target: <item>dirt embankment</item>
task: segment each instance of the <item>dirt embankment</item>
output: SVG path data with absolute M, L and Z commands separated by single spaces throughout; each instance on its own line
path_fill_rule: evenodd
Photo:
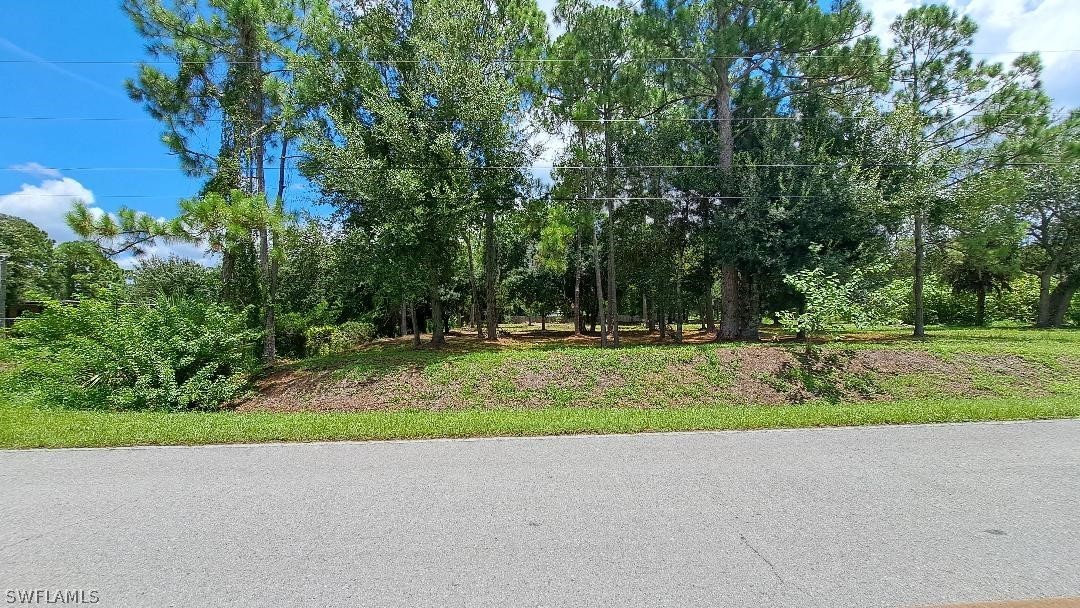
M 945 357 L 926 351 L 890 348 L 849 350 L 823 349 L 809 358 L 800 349 L 774 344 L 746 346 L 709 345 L 688 347 L 633 348 L 602 356 L 585 349 L 540 349 L 526 353 L 495 346 L 491 358 L 481 361 L 455 356 L 455 352 L 422 351 L 416 356 L 397 350 L 391 358 L 361 352 L 320 367 L 284 366 L 260 379 L 249 397 L 235 405 L 238 411 L 386 411 L 412 409 L 511 408 L 525 409 L 567 405 L 590 407 L 670 407 L 725 404 L 782 405 L 816 401 L 876 401 L 925 396 L 970 397 L 1000 395 L 1037 396 L 1047 394 L 1047 387 L 1080 364 L 1072 359 L 1052 368 L 1014 355 L 957 354 Z

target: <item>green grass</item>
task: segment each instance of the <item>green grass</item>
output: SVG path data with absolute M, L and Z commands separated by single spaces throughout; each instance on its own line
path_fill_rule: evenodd
M 631 409 L 551 408 L 539 410 L 467 410 L 447 412 L 413 411 L 349 413 L 188 413 L 73 411 L 12 406 L 0 407 L 0 448 L 95 447 L 145 445 L 181 445 L 230 443 L 408 439 L 447 437 L 512 436 L 705 430 L 731 430 L 836 426 L 1066 418 L 1080 416 L 1080 401 L 1070 397 L 1051 397 L 1035 399 L 999 398 L 978 399 L 910 400 L 885 403 L 836 404 L 820 403 L 778 407 L 736 406 L 709 408 Z
M 835 336 L 839 339 L 822 346 L 817 363 L 806 361 L 774 373 L 739 368 L 730 355 L 748 346 L 739 344 L 640 345 L 602 351 L 589 344 L 539 340 L 489 346 L 463 341 L 444 349 L 413 349 L 405 344 L 385 344 L 350 353 L 300 361 L 291 366 L 298 373 L 323 375 L 329 383 L 360 382 L 365 394 L 390 386 L 391 411 L 314 413 L 238 412 L 121 412 L 60 409 L 41 402 L 32 392 L 14 392 L 3 381 L 19 364 L 6 341 L 0 339 L 0 448 L 68 447 L 427 438 L 740 429 L 1034 419 L 1080 417 L 1080 330 L 1063 330 L 931 328 L 928 340 L 910 340 L 905 330 L 887 329 Z M 943 371 L 876 373 L 832 365 L 863 351 L 916 351 L 942 361 Z M 767 405 L 735 390 L 749 378 L 759 380 L 756 390 L 774 390 L 789 400 Z M 801 345 L 777 344 L 753 348 L 774 349 L 801 356 Z

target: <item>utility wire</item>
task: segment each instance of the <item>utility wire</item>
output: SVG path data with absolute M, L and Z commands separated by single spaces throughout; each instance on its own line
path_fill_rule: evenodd
M 538 57 L 526 58 L 495 58 L 483 60 L 468 58 L 434 60 L 430 59 L 406 59 L 360 58 L 351 60 L 333 59 L 332 63 L 345 64 L 430 64 L 435 65 L 447 63 L 492 64 L 571 63 L 591 62 L 596 63 L 625 62 L 711 61 L 716 59 L 735 60 L 751 60 L 774 54 L 772 51 L 751 55 L 717 55 L 705 57 L 679 56 L 639 57 L 567 58 Z M 45 61 L 51 64 L 68 65 L 129 65 L 148 64 L 171 65 L 204 65 L 208 63 L 226 63 L 232 65 L 268 65 L 263 61 L 236 61 L 217 59 L 209 61 L 180 61 L 163 59 L 61 59 Z M 884 57 L 882 53 L 779 53 L 786 57 L 826 59 L 866 57 Z M 1024 51 L 968 51 L 969 56 L 1019 55 L 1033 53 L 1079 53 L 1080 49 L 1045 49 Z M 21 59 L 0 59 L 0 64 L 40 64 L 41 60 Z
M 321 170 L 350 171 L 444 170 L 448 171 L 523 170 L 646 170 L 669 169 L 723 169 L 719 164 L 670 164 L 668 165 L 624 165 L 616 166 L 594 165 L 504 165 L 472 166 L 395 166 L 389 167 L 331 166 L 320 166 Z M 762 163 L 758 164 L 734 164 L 732 169 L 777 168 L 808 168 L 825 167 L 840 168 L 857 166 L 861 168 L 898 168 L 918 166 L 912 163 L 882 163 L 845 165 L 830 163 Z M 183 171 L 181 167 L 108 167 L 75 166 L 71 167 L 44 167 L 40 169 L 64 172 L 85 171 L 109 171 L 160 172 Z M 1000 167 L 1070 166 L 1080 163 L 1080 161 L 1030 162 L 1009 161 L 994 165 Z M 11 172 L 26 172 L 23 168 L 7 167 L 0 170 Z M 278 170 L 277 165 L 265 165 L 265 169 Z M 298 169 L 294 164 L 290 169 Z
M 828 195 L 803 195 L 769 194 L 734 196 L 723 196 L 675 194 L 669 196 L 621 196 L 599 197 L 570 196 L 558 197 L 544 195 L 538 196 L 521 195 L 512 197 L 475 197 L 469 196 L 457 197 L 463 199 L 483 202 L 490 201 L 545 200 L 566 202 L 579 201 L 638 201 L 661 200 L 742 200 L 763 198 L 768 199 L 782 198 L 791 199 L 813 199 L 836 198 Z M 105 198 L 132 198 L 165 199 L 174 200 L 196 198 L 192 196 L 141 195 L 94 194 L 94 199 Z M 76 199 L 81 198 L 75 195 L 53 194 L 16 194 L 12 196 L 25 196 L 30 197 L 43 196 Z M 357 197 L 367 199 L 374 198 L 400 200 L 414 200 L 399 196 L 395 197 Z M 427 198 L 450 198 L 452 197 L 416 197 L 416 200 Z
M 104 117 L 30 116 L 0 115 L 0 120 L 19 121 L 69 121 L 102 122 L 141 122 L 146 121 L 161 122 L 151 117 Z M 574 119 L 566 122 L 571 123 L 631 123 L 692 122 L 715 123 L 718 119 L 705 117 L 649 117 L 645 118 L 616 118 Z M 778 121 L 812 122 L 819 120 L 839 120 L 847 117 L 839 115 L 835 116 L 772 116 L 732 117 L 728 120 L 735 122 Z M 423 121 L 444 124 L 473 124 L 482 123 L 493 124 L 509 122 L 503 119 L 431 119 Z M 1032 116 L 1032 113 L 1000 113 L 993 116 L 1015 118 Z M 201 123 L 224 122 L 223 118 L 207 118 L 197 121 Z

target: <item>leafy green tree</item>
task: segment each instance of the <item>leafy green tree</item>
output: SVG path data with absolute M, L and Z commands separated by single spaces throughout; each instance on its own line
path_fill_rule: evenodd
M 281 237 L 292 218 L 284 213 L 280 206 L 268 206 L 264 194 L 248 194 L 238 189 L 227 194 L 209 193 L 202 197 L 180 201 L 180 215 L 170 220 L 160 220 L 127 208 L 120 209 L 114 218 L 111 214 L 93 215 L 82 202 L 76 202 L 66 218 L 68 224 L 81 238 L 93 240 L 108 255 L 126 251 L 139 252 L 141 246 L 158 240 L 201 243 L 212 253 L 219 253 L 230 243 L 237 243 L 254 233 L 265 232 L 267 237 L 262 243 L 273 249 L 259 253 L 260 257 L 273 260 L 273 264 L 259 264 L 263 272 L 258 283 L 262 296 L 263 309 L 264 362 L 272 363 L 276 355 L 275 324 L 276 272 L 282 256 Z
M 217 194 L 227 198 L 237 188 L 249 195 L 260 195 L 268 218 L 283 207 L 285 168 L 289 139 L 296 133 L 296 101 L 286 67 L 299 50 L 301 26 L 304 18 L 316 18 L 329 12 L 328 3 L 305 0 L 176 0 L 170 7 L 162 0 L 124 0 L 123 8 L 142 37 L 153 60 L 174 60 L 179 67 L 172 73 L 159 69 L 154 63 L 141 64 L 138 77 L 127 83 L 128 94 L 166 127 L 162 139 L 190 175 L 209 178 L 202 194 Z M 260 274 L 265 361 L 275 358 L 275 321 L 277 261 L 271 252 L 279 247 L 273 243 L 270 224 L 253 228 Z M 266 164 L 271 146 L 275 139 L 279 154 L 277 197 L 268 198 Z M 245 240 L 226 243 L 223 249 L 223 282 L 232 283 L 234 259 Z M 194 144 L 214 123 L 221 145 L 218 151 L 200 150 Z
M 221 289 L 220 280 L 220 269 L 207 267 L 193 260 L 178 257 L 138 259 L 131 272 L 131 298 L 137 302 L 151 302 L 160 297 L 171 299 L 182 299 L 199 302 L 209 303 L 218 301 Z
M 996 140 L 1031 128 L 1049 101 L 1036 87 L 1040 66 L 1036 55 L 1020 55 L 1009 70 L 996 63 L 974 62 L 969 51 L 977 26 L 973 20 L 944 5 L 926 5 L 912 9 L 892 23 L 893 45 L 891 56 L 896 65 L 894 102 L 900 139 L 898 143 L 906 166 L 896 173 L 904 183 L 897 200 L 912 214 L 914 246 L 913 288 L 915 337 L 925 336 L 923 292 L 928 222 L 938 206 L 948 199 L 950 190 L 1001 160 L 994 155 Z
M 432 343 L 444 342 L 444 303 L 468 225 L 481 214 L 484 218 L 484 250 L 489 334 L 495 338 L 494 291 L 494 216 L 516 198 L 524 182 L 520 171 L 502 169 L 523 164 L 523 139 L 512 118 L 524 109 L 522 88 L 527 86 L 531 73 L 520 60 L 536 52 L 543 35 L 543 19 L 534 4 L 522 2 L 453 2 L 434 0 L 419 3 L 387 3 L 360 14 L 347 14 L 318 26 L 331 43 L 315 48 L 325 60 L 310 66 L 305 82 L 339 81 L 352 84 L 340 90 L 304 144 L 309 159 L 304 168 L 329 200 L 345 213 L 347 229 L 361 231 L 380 245 L 384 267 L 396 270 L 386 281 L 397 285 L 400 299 L 411 307 L 426 295 L 434 318 Z M 335 171 L 333 167 L 350 167 L 349 171 Z M 343 61 L 329 61 L 344 53 Z
M 689 103 L 701 108 L 700 116 L 715 124 L 714 136 L 709 138 L 711 153 L 704 157 L 719 170 L 715 180 L 710 183 L 697 213 L 705 233 L 710 233 L 705 254 L 706 293 L 711 293 L 712 259 L 720 261 L 722 310 L 719 337 L 723 339 L 755 339 L 760 318 L 753 257 L 742 253 L 753 247 L 744 220 L 756 216 L 744 208 L 740 185 L 747 172 L 735 164 L 740 145 L 739 130 L 752 126 L 750 119 L 784 114 L 785 101 L 812 90 L 826 91 L 836 96 L 863 93 L 869 85 L 883 85 L 876 39 L 864 36 L 869 30 L 869 16 L 854 2 L 839 2 L 826 12 L 813 0 L 778 2 L 767 0 L 684 0 L 676 2 L 645 2 L 642 7 L 648 19 L 645 30 L 651 33 L 659 57 L 652 71 L 661 76 L 670 92 L 664 104 Z
M 10 215 L 0 214 L 0 254 L 8 255 L 7 266 L 7 275 L 5 279 L 6 301 L 9 306 L 21 301 L 51 298 L 55 290 L 51 269 L 53 262 L 53 242 L 46 233 L 27 221 Z
M 100 293 L 110 287 L 121 283 L 124 278 L 124 273 L 117 264 L 103 254 L 100 248 L 86 241 L 74 241 L 60 244 L 55 249 L 53 255 L 53 269 L 60 299 L 67 299 L 91 297 Z
M 554 16 L 568 28 L 555 42 L 552 49 L 553 58 L 547 78 L 556 102 L 553 110 L 563 123 L 575 125 L 581 140 L 580 158 L 602 164 L 603 170 L 584 174 L 585 199 L 597 201 L 594 209 L 603 208 L 606 213 L 607 254 L 607 327 L 601 325 L 601 345 L 605 346 L 608 331 L 614 348 L 620 344 L 619 330 L 618 277 L 616 258 L 616 204 L 626 175 L 614 168 L 619 161 L 616 122 L 636 118 L 650 111 L 649 96 L 657 97 L 657 88 L 650 87 L 644 62 L 645 40 L 636 33 L 638 14 L 626 5 L 610 6 L 573 0 L 561 0 L 555 7 Z M 594 264 L 599 278 L 599 248 L 594 232 Z M 604 292 L 602 286 L 597 285 L 598 297 Z
M 941 275 L 956 293 L 970 292 L 976 295 L 974 322 L 977 326 L 986 325 L 987 295 L 1008 290 L 1011 282 L 1020 273 L 1020 252 L 1025 226 L 1018 214 L 1016 202 L 1022 193 L 1022 175 L 1016 170 L 1000 170 L 985 172 L 961 184 L 941 220 L 950 233 L 945 244 L 947 258 Z
M 1044 129 L 1033 131 L 1030 136 L 1034 143 L 1033 163 L 1024 169 L 1024 193 L 1020 200 L 1020 216 L 1028 225 L 1022 256 L 1023 269 L 1039 278 L 1039 302 L 1036 324 L 1041 327 L 1060 327 L 1065 321 L 1073 296 L 1080 288 L 1080 168 L 1072 152 L 1080 138 L 1080 113 L 1074 112 Z
M 870 322 L 869 309 L 861 303 L 859 293 L 862 276 L 860 271 L 854 272 L 849 280 L 842 280 L 837 274 L 828 274 L 820 267 L 810 268 L 785 276 L 785 282 L 804 296 L 805 304 L 801 312 L 785 311 L 781 316 L 781 322 L 796 330 L 805 337 L 806 353 L 809 357 L 813 352 L 813 341 L 831 331 L 850 323 L 864 325 Z

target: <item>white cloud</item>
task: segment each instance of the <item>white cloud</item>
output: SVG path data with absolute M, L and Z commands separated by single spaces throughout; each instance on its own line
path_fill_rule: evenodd
M 1075 106 L 1080 100 L 1080 73 L 1072 67 L 1080 57 L 1080 53 L 1052 52 L 1080 48 L 1076 35 L 1080 28 L 1080 0 L 946 0 L 946 4 L 975 20 L 979 27 L 972 50 L 981 54 L 978 58 L 1010 63 L 1021 51 L 1044 51 L 1041 56 L 1045 67 L 1043 81 L 1047 91 L 1055 100 L 1056 105 Z M 913 0 L 864 0 L 863 4 L 874 16 L 873 33 L 880 37 L 884 46 L 891 45 L 889 27 L 896 17 L 925 2 Z
M 56 169 L 44 166 L 36 162 L 29 162 L 19 164 L 11 165 L 7 168 L 13 171 L 43 178 L 61 178 L 61 173 Z
M 74 241 L 77 237 L 64 221 L 64 216 L 71 208 L 74 201 L 80 200 L 92 209 L 97 209 L 92 205 L 95 201 L 93 193 L 79 182 L 71 178 L 45 179 L 40 185 L 22 184 L 19 191 L 8 194 L 0 195 L 0 212 L 25 219 L 45 231 L 50 237 L 58 242 Z
M 39 185 L 23 184 L 17 192 L 0 195 L 0 212 L 27 220 L 47 233 L 49 237 L 59 243 L 78 239 L 77 235 L 67 226 L 64 217 L 75 201 L 81 201 L 87 205 L 92 214 L 101 215 L 107 212 L 95 205 L 94 193 L 75 179 L 57 175 L 55 179 L 45 179 Z M 208 254 L 199 244 L 158 242 L 143 247 L 143 257 L 165 257 L 176 256 L 193 259 L 205 265 L 216 264 L 216 257 Z M 132 267 L 137 260 L 133 255 L 128 254 L 116 257 L 117 263 L 124 267 Z M 30 168 L 26 172 L 32 172 L 35 167 L 45 168 L 35 162 L 17 166 Z

